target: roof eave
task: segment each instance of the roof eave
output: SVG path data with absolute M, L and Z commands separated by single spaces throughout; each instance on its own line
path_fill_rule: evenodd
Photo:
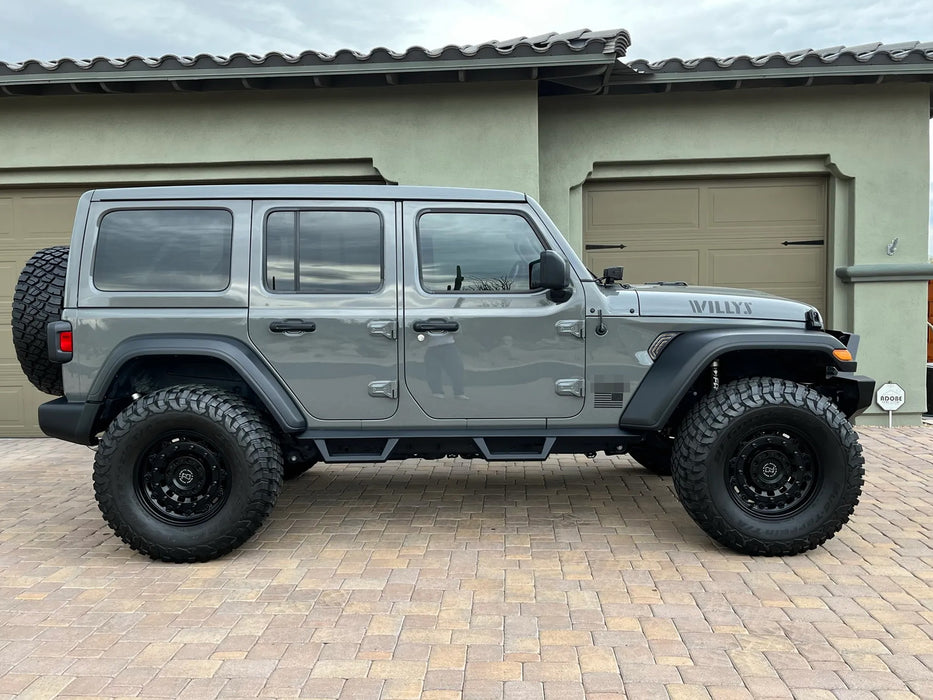
M 692 71 L 648 72 L 636 71 L 620 74 L 621 80 L 611 82 L 613 84 L 624 82 L 695 82 L 733 80 L 746 80 L 819 77 L 839 77 L 852 76 L 867 77 L 895 75 L 914 75 L 933 74 L 933 64 L 932 63 L 903 64 L 891 66 L 868 65 L 860 66 L 827 66 L 823 69 L 805 68 L 786 68 L 772 69 L 764 68 L 742 69 L 727 69 L 708 71 Z
M 828 65 L 824 67 L 800 67 L 727 69 L 698 71 L 693 70 L 648 72 L 627 66 L 627 71 L 614 71 L 607 87 L 607 94 L 620 94 L 646 92 L 659 92 L 722 89 L 742 89 L 779 86 L 815 86 L 831 84 L 860 84 L 903 81 L 933 82 L 933 61 L 889 66 L 870 65 L 850 66 Z
M 367 65 L 272 66 L 162 69 L 153 70 L 73 72 L 11 75 L 0 75 L 0 97 L 177 91 L 217 91 L 320 89 L 337 87 L 366 88 L 377 86 L 421 85 L 518 81 L 546 83 L 565 95 L 586 92 L 603 83 L 617 61 L 614 55 L 603 53 L 484 59 L 428 61 Z

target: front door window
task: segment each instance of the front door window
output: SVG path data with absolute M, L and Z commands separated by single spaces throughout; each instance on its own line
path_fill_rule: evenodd
M 429 293 L 488 294 L 529 293 L 528 265 L 539 257 L 544 247 L 527 220 L 518 214 L 487 213 L 429 212 L 421 216 L 418 223 L 419 268 L 422 288 Z

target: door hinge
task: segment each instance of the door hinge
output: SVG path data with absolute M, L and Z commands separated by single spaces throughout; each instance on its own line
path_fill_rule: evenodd
M 584 395 L 584 378 L 569 378 L 556 380 L 555 385 L 555 393 L 564 396 L 572 396 L 582 398 Z
M 393 399 L 397 398 L 397 383 L 393 380 L 387 381 L 373 381 L 368 384 L 368 392 L 371 397 L 379 397 Z
M 393 340 L 397 338 L 397 324 L 395 320 L 376 320 L 368 322 L 367 326 L 369 334 L 374 335 L 380 335 Z
M 571 335 L 580 339 L 584 338 L 584 321 L 580 320 L 562 320 L 555 323 L 558 334 Z

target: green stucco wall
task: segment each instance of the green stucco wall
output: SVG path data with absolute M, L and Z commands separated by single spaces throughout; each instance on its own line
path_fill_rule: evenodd
M 440 87 L 399 87 L 364 90 L 329 90 L 294 92 L 244 92 L 220 94 L 104 95 L 64 97 L 8 98 L 0 101 L 0 185 L 70 183 L 89 185 L 128 178 L 133 182 L 206 177 L 219 179 L 301 177 L 294 163 L 306 162 L 314 175 L 314 162 L 371 159 L 374 167 L 391 183 L 518 189 L 537 194 L 537 90 L 534 82 Z
M 830 323 L 862 334 L 859 369 L 880 381 L 896 381 L 907 390 L 907 402 L 894 419 L 899 423 L 917 423 L 925 405 L 926 282 L 844 284 L 832 272 L 838 266 L 875 263 L 925 263 L 927 259 L 929 175 L 929 85 L 881 85 L 846 87 L 748 90 L 542 100 L 540 108 L 541 203 L 579 250 L 582 242 L 579 188 L 594 170 L 636 179 L 686 176 L 827 173 L 831 178 L 829 270 Z M 895 236 L 901 239 L 895 256 L 886 256 L 886 246 Z M 878 422 L 887 417 L 878 414 L 862 417 L 862 422 Z

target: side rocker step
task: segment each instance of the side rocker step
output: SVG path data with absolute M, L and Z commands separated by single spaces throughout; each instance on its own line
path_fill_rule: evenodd
M 543 460 L 547 458 L 556 440 L 556 437 L 541 437 L 528 440 L 518 440 L 507 438 L 473 438 L 476 445 L 486 461 L 507 460 Z
M 315 439 L 314 442 L 324 462 L 375 462 L 386 461 L 398 442 L 398 438 L 388 439 L 356 439 L 352 440 L 334 439 Z M 355 448 L 362 447 L 361 443 L 368 443 L 372 450 L 364 452 L 357 451 L 353 452 L 347 451 L 351 445 Z

